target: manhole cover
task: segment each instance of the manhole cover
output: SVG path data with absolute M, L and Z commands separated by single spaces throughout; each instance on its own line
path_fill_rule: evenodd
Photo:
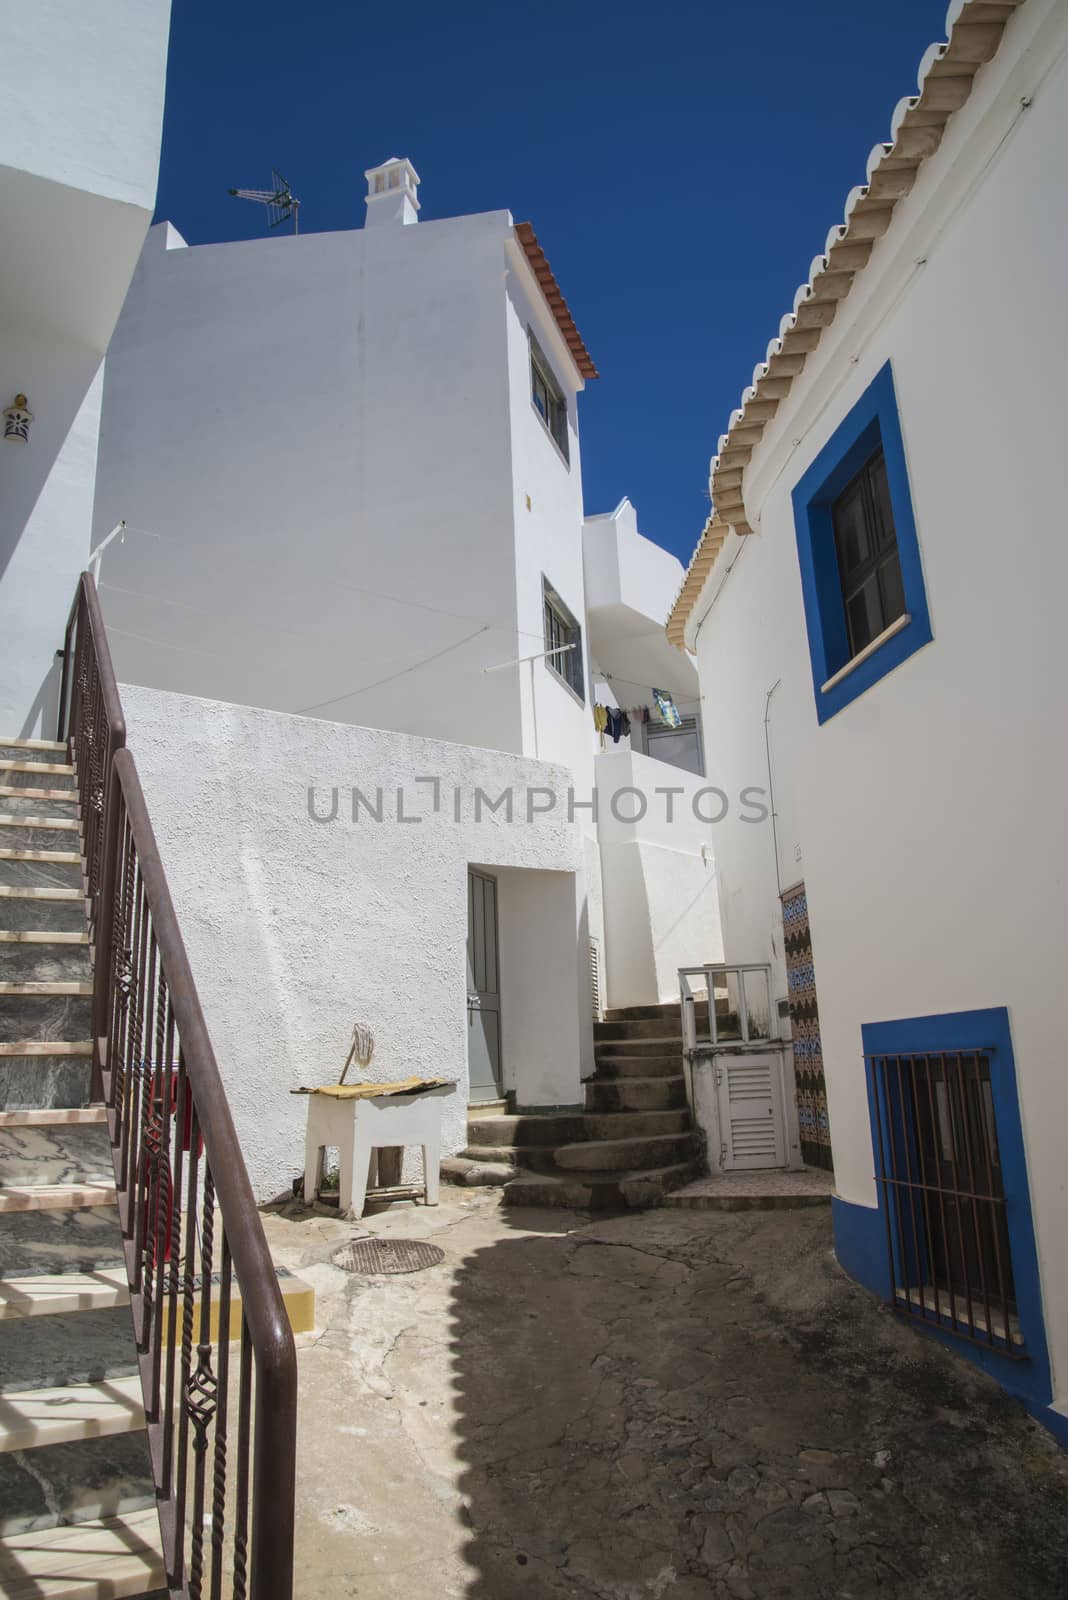
M 372 1275 L 379 1274 L 404 1274 L 419 1271 L 438 1264 L 444 1259 L 444 1251 L 435 1245 L 421 1241 L 383 1238 L 368 1238 L 354 1241 L 339 1248 L 331 1257 L 333 1264 L 346 1271 Z

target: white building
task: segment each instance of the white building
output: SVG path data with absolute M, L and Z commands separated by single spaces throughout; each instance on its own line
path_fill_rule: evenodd
M 0 486 L 0 639 L 0 729 L 26 737 L 54 735 L 59 681 L 55 662 L 77 578 L 89 552 L 104 356 L 155 206 L 170 7 L 166 0 L 104 0 L 90 8 L 65 0 L 41 0 L 29 7 L 5 2 L 0 20 L 5 88 L 0 104 L 0 192 L 4 237 L 0 258 L 0 410 L 4 410 Z
M 364 228 L 189 248 L 168 222 L 152 228 L 108 355 L 94 518 L 98 540 L 123 520 L 129 532 L 103 555 L 99 588 L 131 732 L 208 1015 L 259 1193 L 274 1194 L 299 1165 L 301 1110 L 284 1092 L 340 1065 L 354 1017 L 365 1017 L 380 1039 L 373 1068 L 387 1077 L 414 1065 L 462 1079 L 446 1149 L 463 1148 L 467 1104 L 508 1095 L 519 1108 L 576 1110 L 594 1063 L 590 966 L 599 1005 L 655 1004 L 677 998 L 679 962 L 721 955 L 711 824 L 704 819 L 697 670 L 663 635 L 682 566 L 640 534 L 632 506 L 584 521 L 576 400 L 595 369 L 532 229 L 504 212 L 420 221 L 419 178 L 407 159 L 369 169 Z M 253 1132 L 268 1054 L 279 1104 Z M 630 714 L 630 732 L 596 730 L 594 704 Z M 257 995 L 257 1025 L 244 1027 L 234 991 Z M 673 697 L 680 725 L 662 723 L 653 689 Z
M 1068 1437 L 1068 1298 L 1063 1137 L 1067 1108 L 1058 986 L 1065 914 L 1057 847 L 1065 776 L 1062 605 L 1068 566 L 1060 525 L 1068 491 L 1061 438 L 1068 216 L 1063 154 L 1068 138 L 1068 8 L 1054 0 L 992 6 L 954 0 L 943 44 L 922 59 L 917 95 L 899 103 L 889 129 L 761 362 L 712 464 L 713 512 L 668 625 L 671 638 L 696 653 L 704 694 L 705 744 L 734 785 L 763 782 L 774 792 L 775 835 L 726 820 L 716 839 L 726 959 L 771 963 L 778 995 L 793 999 L 803 1137 L 810 1159 L 833 1147 L 836 1253 L 847 1271 L 983 1364 L 1063 1437 Z

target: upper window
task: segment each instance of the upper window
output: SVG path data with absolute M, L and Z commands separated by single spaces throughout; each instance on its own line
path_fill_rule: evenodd
M 584 702 L 584 676 L 581 628 L 553 588 L 543 578 L 543 616 L 545 645 L 547 666 Z
M 569 453 L 567 401 L 547 359 L 531 333 L 530 337 L 531 393 L 533 405 L 565 460 L 569 464 Z
M 883 450 L 880 445 L 831 508 L 839 575 L 850 648 L 850 658 L 855 657 L 905 612 L 903 585 Z
M 818 720 L 826 721 L 932 638 L 891 369 L 887 363 L 837 429 L 793 491 L 793 504 Z

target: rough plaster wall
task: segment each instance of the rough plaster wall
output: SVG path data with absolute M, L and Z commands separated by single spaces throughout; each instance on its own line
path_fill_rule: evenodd
M 542 927 L 542 937 L 574 958 L 558 962 L 551 989 L 536 966 L 526 976 L 541 988 L 535 1013 L 552 1072 L 533 1082 L 533 1093 L 551 1093 L 553 1103 L 576 1100 L 584 1051 L 574 910 L 583 901 L 581 832 L 566 820 L 566 810 L 526 823 L 520 796 L 527 785 L 567 790 L 563 769 L 494 752 L 126 686 L 122 690 L 129 732 L 222 1073 L 257 1197 L 284 1192 L 302 1165 L 305 1103 L 287 1092 L 301 1085 L 337 1081 L 355 1019 L 369 1022 L 377 1038 L 370 1076 L 383 1080 L 419 1073 L 458 1079 L 458 1094 L 446 1103 L 443 1150 L 453 1152 L 466 1144 L 466 864 L 543 869 L 572 884 Z M 468 819 L 475 785 L 495 795 L 511 782 L 519 800 L 514 823 L 484 810 L 482 822 L 452 820 L 452 790 L 460 785 Z M 352 820 L 347 798 L 354 784 L 370 797 L 384 788 L 384 821 Z M 329 815 L 333 785 L 340 787 L 338 819 L 318 824 L 307 815 L 308 784 L 315 784 L 319 809 Z M 441 778 L 442 810 L 434 815 L 430 787 L 415 780 L 428 774 Z M 420 824 L 396 821 L 396 786 L 404 786 L 405 814 L 425 816 Z M 537 1059 L 531 1038 L 518 1038 L 515 1047 L 531 1061 Z

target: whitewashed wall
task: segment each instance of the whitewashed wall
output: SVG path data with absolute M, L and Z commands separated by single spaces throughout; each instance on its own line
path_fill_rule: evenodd
M 508 1080 L 523 1104 L 574 1105 L 581 1101 L 580 1072 L 592 1053 L 588 971 L 582 938 L 582 838 L 563 808 L 526 822 L 526 786 L 567 791 L 567 773 L 545 763 L 415 737 L 302 718 L 123 685 L 129 732 L 219 1063 L 257 1197 L 268 1198 L 286 1190 L 301 1166 L 306 1103 L 287 1091 L 302 1085 L 337 1081 L 355 1019 L 370 1023 L 377 1041 L 370 1074 L 381 1081 L 415 1073 L 456 1078 L 459 1092 L 447 1104 L 443 1149 L 451 1153 L 465 1146 L 467 1093 L 466 939 L 468 863 L 500 870 L 501 1012 Z M 484 808 L 481 822 L 473 817 L 475 787 L 495 797 L 510 784 L 516 789 L 514 821 Z M 372 800 L 384 789 L 384 820 L 352 819 L 350 795 L 353 784 Z M 332 788 L 339 787 L 339 815 L 334 821 L 311 821 L 306 798 L 313 784 L 320 814 L 330 816 Z M 421 823 L 397 822 L 397 786 L 403 787 L 405 815 L 422 815 Z M 440 779 L 441 810 L 436 812 L 425 777 Z M 462 792 L 461 823 L 453 821 L 453 790 Z
M 719 813 L 719 801 L 699 798 L 705 781 L 641 754 L 609 749 L 596 757 L 600 849 L 605 916 L 605 955 L 607 1004 L 612 1007 L 678 1000 L 678 968 L 723 960 L 723 947 L 717 891 L 714 843 L 718 827 L 701 820 Z
M 89 551 L 100 409 L 101 363 L 155 205 L 170 1 L 103 0 L 89 8 L 72 0 L 41 0 L 30 6 L 4 0 L 0 8 L 0 209 L 5 233 L 0 258 L 0 409 L 24 391 L 34 417 L 27 445 L 3 446 L 0 506 L 0 733 L 54 736 L 58 678 L 54 663 L 77 579 Z
M 747 508 L 757 533 L 728 542 L 695 613 L 708 745 L 729 785 L 761 781 L 766 691 L 778 681 L 768 716 L 783 885 L 804 877 L 808 890 L 837 1190 L 846 1201 L 874 1207 L 873 1158 L 859 1031 L 865 1022 L 1004 1005 L 1009 1007 L 1056 1395 L 1068 1400 L 1068 1256 L 1064 1243 L 1063 1130 L 1068 1112 L 1068 1080 L 1062 1072 L 1064 897 L 1058 846 L 1066 781 L 1063 595 L 1068 584 L 1068 548 L 1062 530 L 1068 493 L 1060 374 L 1067 350 L 1062 298 L 1068 252 L 1068 197 L 1060 153 L 1068 140 L 1068 11 L 1029 0 L 916 185 L 755 452 L 746 476 Z M 934 640 L 821 727 L 817 727 L 797 560 L 790 490 L 885 361 L 892 361 Z M 716 837 L 727 960 L 781 959 L 775 863 L 765 831 L 727 824 Z

